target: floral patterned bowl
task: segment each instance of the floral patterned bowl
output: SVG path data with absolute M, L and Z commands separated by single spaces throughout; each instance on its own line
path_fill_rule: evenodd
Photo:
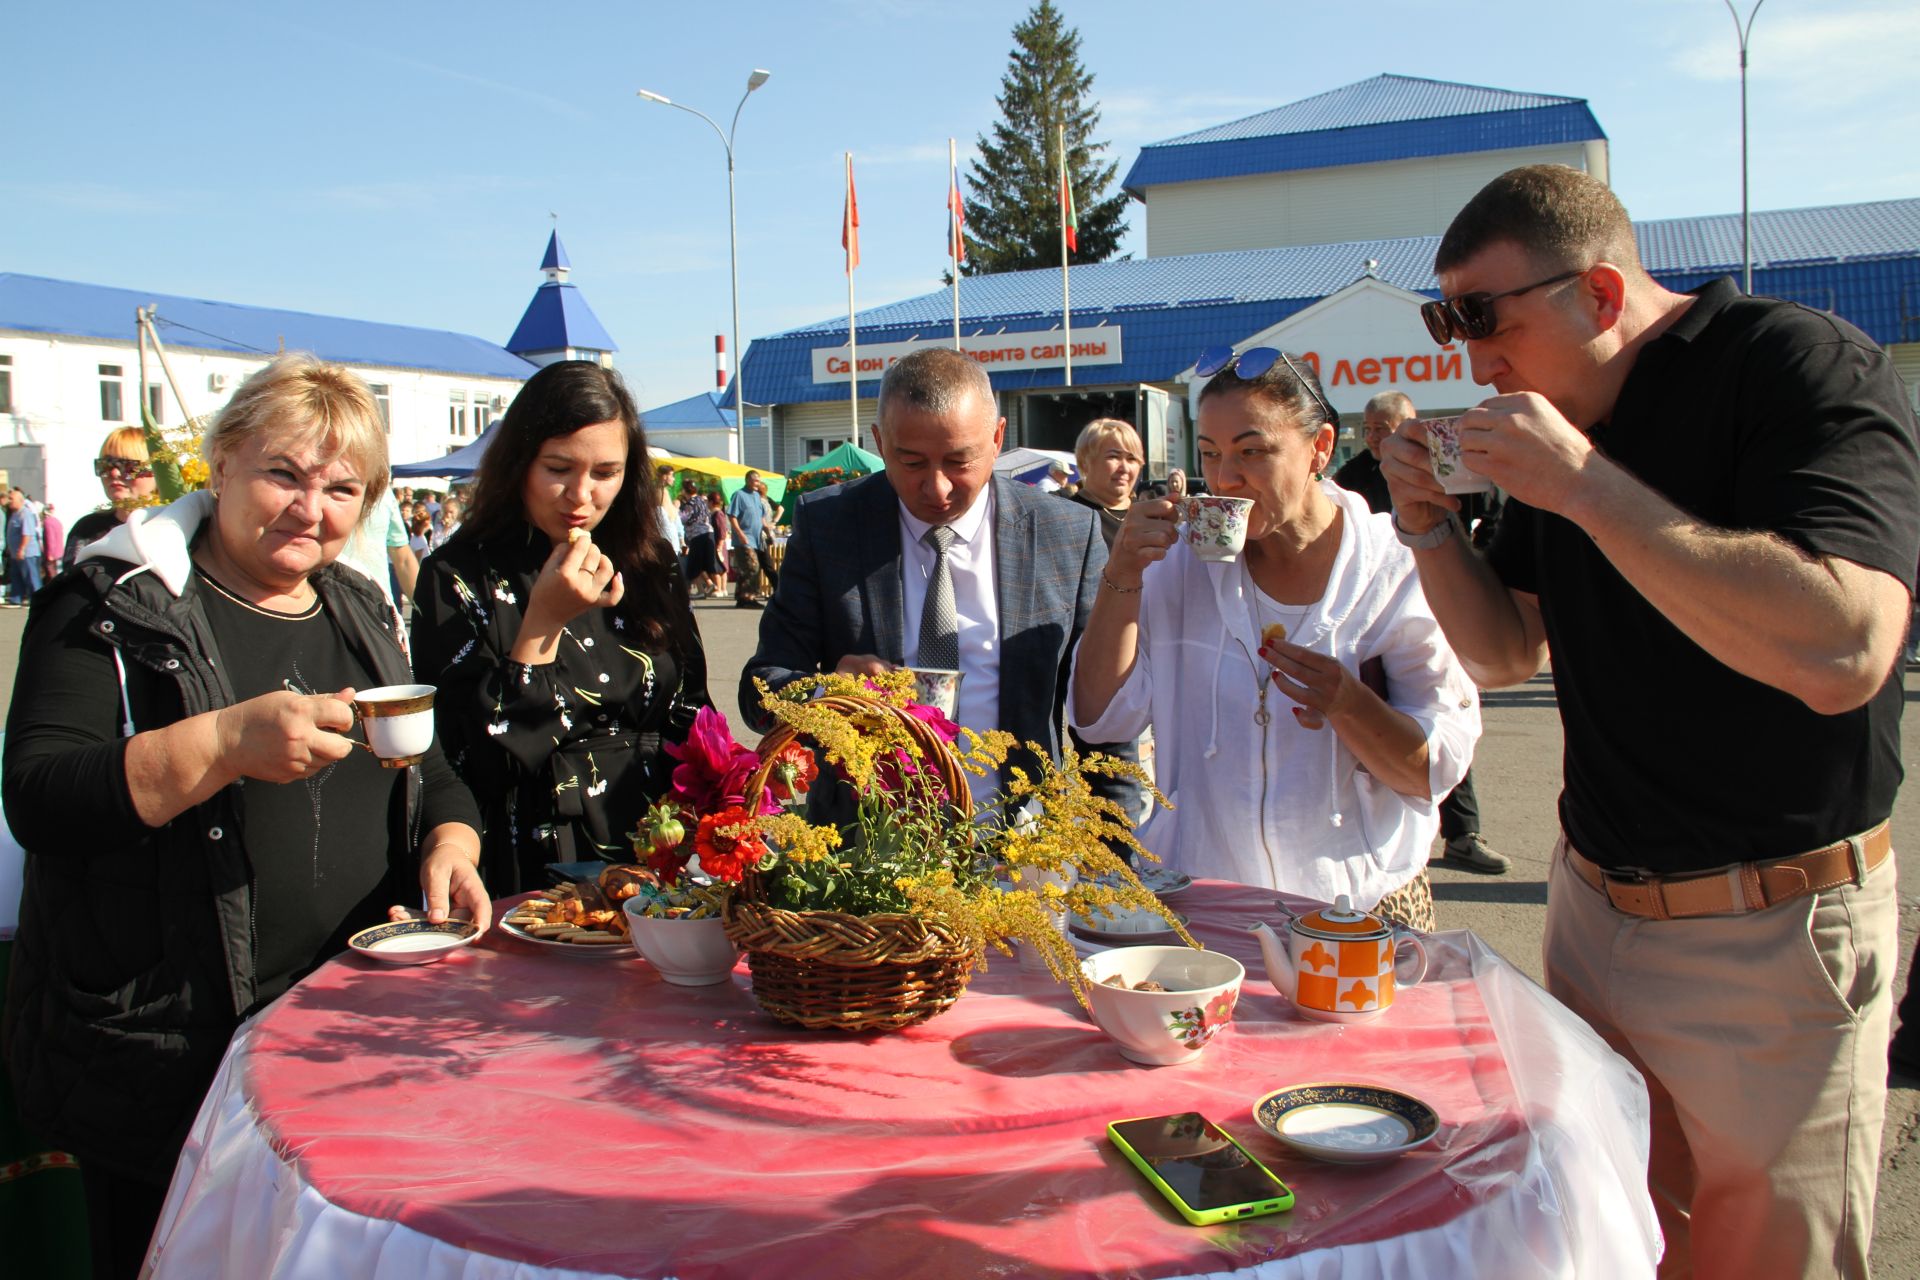
M 1245 974 L 1244 966 L 1228 955 L 1182 946 L 1132 946 L 1098 952 L 1083 961 L 1082 968 L 1091 986 L 1088 996 L 1093 1021 L 1115 1041 L 1122 1056 L 1144 1065 L 1172 1065 L 1193 1060 L 1231 1018 Z M 1163 992 L 1133 990 L 1142 981 L 1152 981 L 1168 989 Z M 1127 986 L 1105 985 L 1116 976 Z

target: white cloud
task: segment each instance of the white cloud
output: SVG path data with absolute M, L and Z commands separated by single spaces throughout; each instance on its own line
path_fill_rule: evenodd
M 1119 92 L 1098 95 L 1101 123 L 1098 133 L 1110 143 L 1110 154 L 1129 156 L 1136 147 L 1216 125 L 1283 105 L 1297 96 L 1284 93 L 1261 97 L 1213 93 L 1170 93 L 1142 94 Z
M 1853 0 L 1849 3 L 1831 3 L 1810 12 L 1759 10 L 1748 40 L 1749 98 L 1768 91 L 1779 92 L 1796 106 L 1828 110 L 1838 105 L 1872 101 L 1878 104 L 1899 103 L 1898 86 L 1910 85 L 1920 70 L 1920 7 L 1907 0 Z M 1670 62 L 1673 69 L 1695 80 L 1736 83 L 1739 76 L 1738 42 L 1731 18 L 1678 49 Z M 1752 5 L 1741 1 L 1743 25 Z
M 0 191 L 9 200 L 24 205 L 43 205 L 89 213 L 136 214 L 186 211 L 210 204 L 207 192 L 153 187 L 130 188 L 114 184 L 88 181 L 0 183 Z

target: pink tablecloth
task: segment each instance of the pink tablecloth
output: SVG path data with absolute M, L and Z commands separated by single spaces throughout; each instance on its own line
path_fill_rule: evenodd
M 1435 974 L 1372 1026 L 1301 1022 L 1266 982 L 1247 925 L 1277 916 L 1272 893 L 1203 883 L 1179 900 L 1202 941 L 1246 961 L 1250 975 L 1233 1023 L 1194 1064 L 1151 1070 L 1126 1063 L 1061 988 L 1001 957 L 948 1014 L 902 1034 L 855 1038 L 785 1029 L 756 1010 L 742 964 L 729 984 L 696 990 L 667 986 L 639 959 L 570 959 L 495 936 L 434 966 L 390 970 L 351 957 L 329 964 L 242 1032 L 203 1110 L 155 1242 L 159 1275 L 382 1274 L 406 1257 L 407 1275 L 829 1276 L 1194 1275 L 1249 1268 L 1264 1274 L 1575 1274 L 1648 1272 L 1659 1245 L 1644 1187 L 1645 1097 L 1637 1076 L 1576 1021 L 1467 933 L 1434 938 Z M 1109 1119 L 1197 1109 L 1225 1126 L 1294 1187 L 1299 1203 L 1289 1214 L 1199 1230 L 1182 1222 L 1103 1140 Z M 1248 1108 L 1275 1087 L 1324 1080 L 1382 1082 L 1434 1104 L 1444 1128 L 1430 1147 L 1381 1165 L 1342 1168 L 1299 1159 L 1254 1126 Z

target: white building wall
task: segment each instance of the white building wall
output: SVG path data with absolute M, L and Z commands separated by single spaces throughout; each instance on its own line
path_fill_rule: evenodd
M 1887 349 L 1896 370 L 1903 378 L 1906 384 L 1910 399 L 1916 410 L 1920 413 L 1920 343 L 1892 344 Z
M 1153 186 L 1147 189 L 1147 257 L 1442 234 L 1455 214 L 1488 181 L 1513 167 L 1538 163 L 1564 163 L 1606 177 L 1605 142 L 1514 149 Z
M 91 466 L 108 431 L 139 423 L 139 354 L 135 343 L 0 330 L 0 355 L 11 356 L 13 412 L 0 414 L 0 445 L 39 446 L 45 455 L 46 493 L 33 496 L 52 501 L 67 524 L 104 502 Z M 389 387 L 391 462 L 411 462 L 439 456 L 476 438 L 475 402 L 496 419 L 524 380 L 349 364 L 367 382 Z M 159 386 L 162 427 L 177 428 L 192 416 L 210 416 L 226 403 L 243 380 L 268 362 L 268 357 L 196 350 L 168 345 L 168 361 L 180 386 L 177 396 L 150 352 L 146 382 Z M 102 417 L 100 365 L 115 365 L 121 369 L 121 419 Z M 466 434 L 455 435 L 448 408 L 455 390 L 466 395 Z
M 852 416 L 845 398 L 780 406 L 776 443 L 780 455 L 774 469 L 785 475 L 809 461 L 806 442 L 810 439 L 824 442 L 823 453 L 853 438 Z M 877 415 L 877 401 L 870 398 L 859 401 L 858 414 L 861 430 L 859 446 L 871 451 L 875 448 L 870 426 Z

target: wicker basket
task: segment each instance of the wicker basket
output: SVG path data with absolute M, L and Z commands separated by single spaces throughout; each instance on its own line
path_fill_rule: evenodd
M 748 953 L 754 996 L 763 1009 L 776 1019 L 811 1029 L 874 1032 L 897 1030 L 922 1022 L 946 1010 L 964 992 L 973 971 L 976 950 L 945 925 L 903 912 L 858 916 L 840 912 L 786 910 L 763 902 L 759 878 L 750 875 L 724 911 L 728 936 Z M 902 725 L 920 749 L 924 766 L 937 772 L 954 804 L 956 821 L 970 821 L 971 797 L 966 775 L 950 747 L 924 722 L 876 700 L 838 695 L 821 701 L 859 724 L 875 725 L 888 718 Z M 748 781 L 746 795 L 759 795 L 780 752 L 799 737 L 791 727 L 780 726 L 760 742 L 761 766 Z

